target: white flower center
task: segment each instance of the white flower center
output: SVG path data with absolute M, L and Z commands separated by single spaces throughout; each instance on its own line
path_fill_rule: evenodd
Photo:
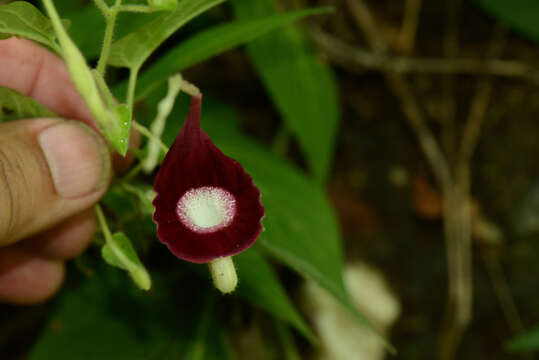
M 195 232 L 204 233 L 214 232 L 228 226 L 232 221 L 236 212 L 236 201 L 233 195 L 227 191 L 217 187 L 205 186 L 206 187 L 194 188 L 189 190 L 181 197 L 177 205 L 177 213 L 182 223 Z

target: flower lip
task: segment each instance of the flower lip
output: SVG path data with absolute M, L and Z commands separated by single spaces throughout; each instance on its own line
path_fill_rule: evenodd
M 221 188 L 210 186 L 202 186 L 204 187 L 195 188 L 188 190 L 179 200 L 177 206 L 177 214 L 182 223 L 193 231 L 199 233 L 212 233 L 220 230 L 230 225 L 236 213 L 236 201 L 233 195 L 229 192 Z
M 178 258 L 195 263 L 207 263 L 218 258 L 236 255 L 250 247 L 256 240 L 262 230 L 262 219 L 265 212 L 260 199 L 260 194 L 251 177 L 237 161 L 223 154 L 200 127 L 200 119 L 202 96 L 198 95 L 192 97 L 188 116 L 181 131 L 164 160 L 155 179 L 154 188 L 157 194 L 153 202 L 155 209 L 153 219 L 157 226 L 157 234 L 160 241 Z

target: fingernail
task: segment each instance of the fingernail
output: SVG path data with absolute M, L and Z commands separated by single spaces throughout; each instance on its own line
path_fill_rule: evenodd
M 63 121 L 46 129 L 39 134 L 38 140 L 49 168 L 57 193 L 63 198 L 74 198 L 86 195 L 99 190 L 106 186 L 110 173 L 110 160 L 106 144 L 93 130 L 79 122 L 71 121 Z

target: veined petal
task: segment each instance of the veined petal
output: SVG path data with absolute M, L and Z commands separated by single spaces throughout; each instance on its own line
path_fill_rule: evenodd
M 262 230 L 261 220 L 264 215 L 264 209 L 260 200 L 260 193 L 254 184 L 252 179 L 237 161 L 223 154 L 213 143 L 209 137 L 200 127 L 202 95 L 192 97 L 188 117 L 180 133 L 165 158 L 156 178 L 154 186 L 157 195 L 153 202 L 155 209 L 153 218 L 157 225 L 157 232 L 159 240 L 168 246 L 172 253 L 179 258 L 196 263 L 206 263 L 216 258 L 231 256 L 241 252 L 252 245 Z

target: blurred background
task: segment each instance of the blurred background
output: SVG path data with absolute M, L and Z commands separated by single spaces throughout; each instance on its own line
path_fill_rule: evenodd
M 303 0 L 249 1 L 233 0 L 200 16 L 164 43 L 143 69 L 140 84 L 149 89 L 137 102 L 136 119 L 149 126 L 166 88 L 159 69 L 177 70 L 204 92 L 203 127 L 226 154 L 238 159 L 260 186 L 267 212 L 264 237 L 237 262 L 241 282 L 238 296 L 221 297 L 213 291 L 206 269 L 179 262 L 156 241 L 149 206 L 117 184 L 103 200 L 110 224 L 128 234 L 153 277 L 154 287 L 147 296 L 135 288 L 124 274 L 101 263 L 97 245 L 71 264 L 67 282 L 59 296 L 45 304 L 28 308 L 0 305 L 0 358 L 5 359 L 336 359 L 532 359 L 539 346 L 537 288 L 539 247 L 539 137 L 539 2 L 532 0 L 376 0 Z M 183 69 L 168 54 L 188 38 L 219 23 L 252 19 L 278 12 L 331 5 L 335 12 L 314 16 L 264 35 L 249 43 Z M 70 34 L 91 62 L 100 52 L 102 18 L 90 1 L 54 1 L 62 17 L 71 20 Z M 163 136 L 165 144 L 173 141 L 187 112 L 188 97 L 180 94 Z M 151 15 L 121 15 L 118 38 L 150 20 Z M 381 340 L 355 319 L 345 307 L 353 307 L 399 351 L 392 356 Z M 149 190 L 154 177 L 151 173 L 129 180 L 140 189 Z M 128 73 L 121 68 L 110 71 L 110 82 L 121 87 Z M 265 293 L 256 283 L 268 285 Z

